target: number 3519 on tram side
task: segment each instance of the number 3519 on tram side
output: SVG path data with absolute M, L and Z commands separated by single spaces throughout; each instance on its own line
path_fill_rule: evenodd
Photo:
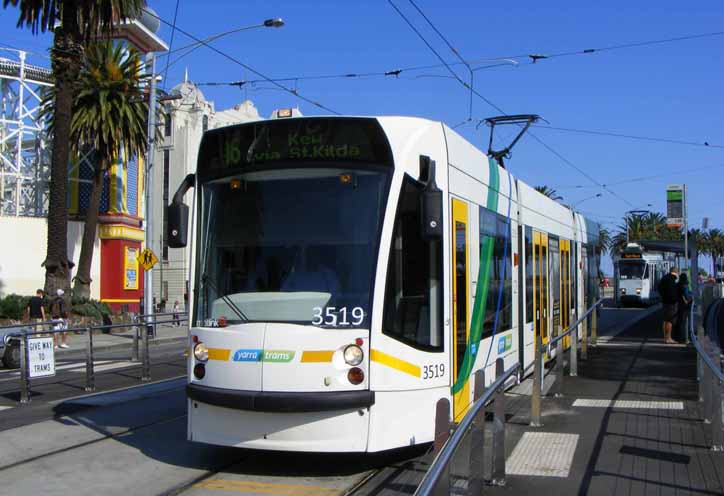
M 436 403 L 442 398 L 450 400 L 450 417 L 461 417 L 471 402 L 473 372 L 503 356 L 507 366 L 526 358 L 519 343 L 529 340 L 515 321 L 519 304 L 512 288 L 520 281 L 512 262 L 517 259 L 517 182 L 482 153 L 443 124 L 418 118 L 304 117 L 253 122 L 207 131 L 202 139 L 196 173 L 186 177 L 168 208 L 169 246 L 190 246 L 192 293 L 189 333 L 188 404 L 188 438 L 194 442 L 272 450 L 327 452 L 374 452 L 432 441 Z M 192 215 L 182 198 L 193 186 Z M 491 307 L 498 327 L 486 338 L 483 329 L 492 326 Z M 574 225 L 576 217 L 570 214 L 560 222 Z

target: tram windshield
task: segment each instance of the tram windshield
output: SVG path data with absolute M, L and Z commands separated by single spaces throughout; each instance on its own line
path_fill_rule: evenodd
M 390 169 L 385 167 L 370 167 L 352 169 L 329 167 L 317 168 L 278 168 L 240 174 L 209 181 L 200 186 L 198 255 L 196 277 L 196 325 L 211 325 L 222 316 L 230 323 L 251 322 L 283 322 L 315 325 L 321 327 L 365 327 L 369 325 L 372 291 L 382 220 L 388 192 Z
M 646 267 L 646 263 L 642 261 L 619 261 L 619 273 L 620 279 L 624 280 L 629 279 L 642 279 L 644 276 Z

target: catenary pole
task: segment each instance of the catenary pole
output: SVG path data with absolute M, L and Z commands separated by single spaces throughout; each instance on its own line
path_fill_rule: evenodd
M 145 231 L 145 244 L 146 248 L 151 248 L 153 239 L 152 232 L 152 223 L 150 222 L 151 208 L 151 195 L 153 179 L 152 173 L 153 159 L 155 148 L 156 83 L 155 65 L 156 59 L 154 52 L 150 52 L 147 56 L 147 69 L 150 68 L 149 108 L 148 123 L 147 150 L 145 164 L 145 213 L 144 217 Z M 148 315 L 153 313 L 152 302 L 152 274 L 151 270 L 144 270 L 144 314 Z

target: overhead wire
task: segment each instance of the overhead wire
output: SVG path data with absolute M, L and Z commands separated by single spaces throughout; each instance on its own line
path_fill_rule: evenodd
M 472 122 L 473 96 L 472 90 L 474 86 L 474 73 L 472 68 L 468 62 L 463 58 L 459 52 L 435 25 L 413 0 L 408 0 L 409 2 L 425 20 L 428 24 L 443 41 L 457 58 L 458 58 L 461 63 L 465 65 L 469 72 L 470 77 L 469 90 L 470 88 L 469 99 L 469 107 L 468 120 Z
M 174 37 L 176 29 L 177 19 L 180 1 L 181 0 L 176 0 L 176 4 L 175 7 L 171 33 L 170 37 L 169 46 L 169 54 L 173 48 Z M 163 76 L 162 82 L 164 90 L 166 87 L 166 80 L 169 68 L 170 56 L 166 60 L 166 64 Z
M 630 206 L 634 206 L 630 201 L 609 188 L 586 172 L 534 134 L 528 130 L 528 135 L 570 167 L 578 172 L 594 184 L 600 187 L 616 198 Z M 451 68 L 434 48 L 400 9 L 396 6 L 392 0 L 387 1 L 410 28 L 445 66 L 458 82 L 465 87 L 469 87 Z M 476 95 L 487 104 L 495 109 L 503 115 L 508 115 L 502 108 L 483 95 L 478 91 L 471 87 L 471 93 Z
M 643 136 L 633 135 L 609 131 L 592 130 L 558 127 L 543 125 L 533 125 L 539 129 L 550 130 L 575 133 L 614 137 L 645 141 L 684 145 L 712 148 L 724 149 L 724 145 L 712 144 L 707 141 L 698 142 L 664 138 Z
M 338 112 L 326 106 L 321 103 L 304 96 L 297 91 L 289 88 L 273 80 L 264 74 L 238 59 L 211 45 L 207 42 L 193 35 L 179 27 L 175 26 L 175 29 L 189 38 L 201 44 L 230 61 L 257 75 L 259 77 L 272 84 L 282 90 L 316 107 L 336 115 L 340 115 Z M 159 16 L 154 12 L 143 7 L 143 11 L 150 15 L 169 27 L 173 27 L 174 25 Z

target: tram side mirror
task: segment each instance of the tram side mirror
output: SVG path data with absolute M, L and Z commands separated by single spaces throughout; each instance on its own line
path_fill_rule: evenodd
M 182 248 L 187 246 L 188 240 L 188 231 L 189 207 L 183 203 L 183 196 L 195 184 L 195 174 L 189 174 L 184 179 L 173 197 L 171 204 L 167 207 L 167 233 L 168 245 L 172 248 Z
M 424 156 L 420 156 L 420 181 L 425 184 L 421 197 L 421 235 L 423 239 L 431 240 L 442 238 L 443 210 L 443 199 L 442 192 L 437 186 L 435 180 L 435 162 L 428 157 Z
M 182 248 L 187 246 L 188 230 L 189 207 L 185 204 L 181 202 L 172 202 L 167 208 L 167 232 L 168 246 L 172 248 Z

